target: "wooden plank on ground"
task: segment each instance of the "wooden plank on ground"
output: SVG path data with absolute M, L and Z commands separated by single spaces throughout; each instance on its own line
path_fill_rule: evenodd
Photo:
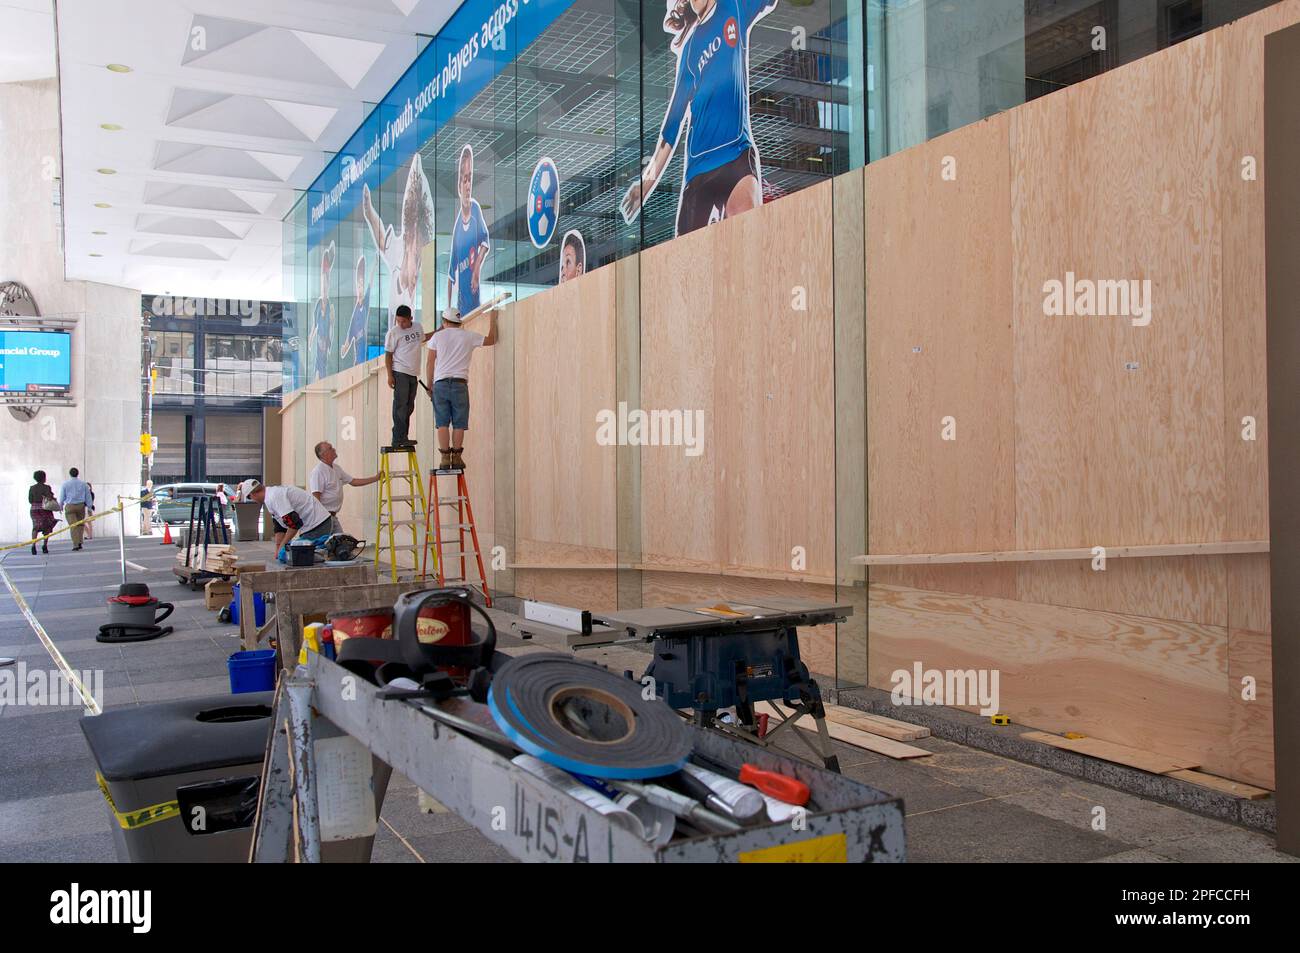
M 842 706 L 825 705 L 826 715 L 828 720 L 897 741 L 905 742 L 929 738 L 931 733 L 928 728 Z
M 1223 778 L 1195 770 L 1179 770 L 1166 773 L 1169 777 L 1195 784 L 1217 791 L 1244 799 L 1255 800 L 1269 797 L 1272 792 L 1252 785 Z
M 1078 753 L 1132 767 L 1155 774 L 1167 774 L 1175 771 L 1200 767 L 1197 763 L 1123 745 L 1092 738 L 1070 739 L 1044 732 L 1033 731 L 1022 733 L 1020 737 Z
M 932 752 L 829 720 L 825 724 L 831 738 L 849 745 L 901 760 L 929 756 Z M 778 718 L 783 714 L 790 714 L 765 701 L 755 705 L 755 711 L 763 712 Z M 816 723 L 811 716 L 803 715 L 795 723 L 797 727 L 816 732 Z M 769 725 L 769 733 L 773 726 Z

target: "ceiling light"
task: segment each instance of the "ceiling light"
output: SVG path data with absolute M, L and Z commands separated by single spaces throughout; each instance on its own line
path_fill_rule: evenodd
M 124 128 L 120 125 L 115 123 L 101 123 L 100 128 L 107 131 L 120 131 Z
M 98 258 L 103 257 L 102 254 L 93 252 L 89 253 L 89 257 L 94 257 Z
M 91 234 L 98 236 L 106 235 L 107 232 L 103 230 L 93 230 Z
M 116 73 L 128 73 L 132 71 L 130 67 L 123 64 L 115 63 L 107 64 L 107 69 Z
M 95 171 L 102 175 L 111 175 L 116 174 L 117 170 L 109 168 L 99 168 Z

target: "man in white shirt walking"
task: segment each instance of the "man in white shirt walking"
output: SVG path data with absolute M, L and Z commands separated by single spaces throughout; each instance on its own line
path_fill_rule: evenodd
M 71 528 L 73 551 L 82 550 L 86 525 L 76 525 L 86 518 L 87 511 L 92 504 L 93 499 L 89 485 L 85 482 L 79 479 L 79 470 L 74 467 L 69 470 L 69 479 L 62 484 L 58 493 L 58 501 L 62 507 L 65 520 Z
M 443 314 L 444 327 L 428 340 L 427 379 L 432 398 L 440 453 L 439 469 L 464 469 L 463 443 L 469 420 L 469 372 L 473 351 L 480 346 L 493 346 L 498 338 L 495 308 L 489 311 L 489 331 L 486 337 L 461 327 L 461 312 L 453 304 Z
M 385 365 L 387 372 L 388 386 L 393 390 L 392 431 L 391 446 L 398 449 L 413 449 L 416 443 L 409 438 L 409 421 L 414 410 L 419 378 L 419 351 L 422 343 L 430 337 L 421 328 L 414 326 L 411 309 L 403 304 L 395 312 L 395 323 L 388 331 L 385 342 Z
M 342 531 L 337 521 L 316 497 L 299 487 L 278 485 L 267 486 L 255 479 L 249 479 L 239 483 L 238 498 L 243 501 L 262 503 L 275 519 L 286 528 L 286 534 L 276 557 L 282 562 L 287 562 L 287 546 L 296 536 L 320 544 L 331 535 Z
M 308 490 L 328 511 L 330 515 L 336 517 L 343 503 L 343 486 L 361 487 L 378 482 L 379 474 L 364 478 L 352 478 L 343 468 L 336 463 L 338 456 L 337 450 L 327 441 L 321 441 L 313 448 L 318 462 L 309 475 Z

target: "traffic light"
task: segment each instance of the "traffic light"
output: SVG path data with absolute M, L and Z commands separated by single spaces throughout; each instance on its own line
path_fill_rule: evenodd
M 140 435 L 140 443 L 139 441 L 140 453 L 144 456 L 148 456 L 154 452 L 154 439 L 152 435 L 146 433 Z

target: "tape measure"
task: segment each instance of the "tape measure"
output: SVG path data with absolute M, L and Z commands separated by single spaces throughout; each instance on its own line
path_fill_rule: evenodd
M 563 770 L 596 778 L 633 780 L 660 777 L 680 770 L 693 747 L 683 720 L 659 698 L 644 699 L 641 685 L 598 666 L 565 655 L 548 653 L 515 657 L 495 672 L 487 700 L 492 716 L 503 733 L 522 750 Z
M 993 725 L 1004 726 L 1010 725 L 1010 719 L 1008 715 L 1002 714 L 996 714 L 990 717 L 990 720 Z

